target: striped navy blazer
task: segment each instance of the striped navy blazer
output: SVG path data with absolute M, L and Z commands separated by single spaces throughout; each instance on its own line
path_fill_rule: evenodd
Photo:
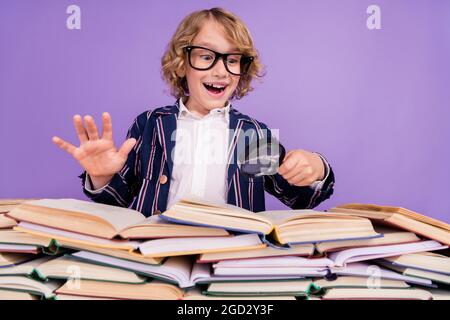
M 177 102 L 173 105 L 155 109 L 140 114 L 134 121 L 128 131 L 127 138 L 135 138 L 137 141 L 121 171 L 115 174 L 109 184 L 99 193 L 92 193 L 83 187 L 83 191 L 92 201 L 113 205 L 132 208 L 141 212 L 146 216 L 160 213 L 166 210 L 173 166 L 171 155 L 176 142 L 171 139 L 172 133 L 176 128 L 179 107 Z M 246 130 L 254 130 L 261 139 L 265 133 L 270 136 L 270 131 L 265 124 L 257 121 L 230 106 L 229 123 L 230 135 L 228 152 L 230 160 L 227 169 L 227 203 L 241 207 L 254 212 L 265 211 L 265 205 L 264 190 L 273 195 L 286 205 L 293 209 L 308 209 L 313 208 L 333 194 L 334 175 L 330 165 L 328 176 L 320 188 L 302 187 L 292 186 L 280 174 L 252 177 L 242 174 L 237 163 L 236 145 L 240 133 Z M 86 171 L 79 176 L 85 187 Z

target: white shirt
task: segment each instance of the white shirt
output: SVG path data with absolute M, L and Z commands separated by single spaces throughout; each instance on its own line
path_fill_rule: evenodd
M 197 115 L 188 110 L 180 98 L 179 103 L 180 109 L 177 120 L 176 142 L 173 152 L 173 167 L 171 175 L 171 182 L 169 192 L 167 209 L 182 198 L 187 197 L 193 197 L 215 203 L 220 204 L 226 204 L 227 157 L 228 141 L 229 113 L 230 105 L 229 102 L 225 107 L 212 109 L 208 114 L 203 117 Z

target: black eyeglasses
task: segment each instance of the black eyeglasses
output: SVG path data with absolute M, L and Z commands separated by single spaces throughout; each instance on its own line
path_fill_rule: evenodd
M 241 76 L 246 74 L 251 64 L 255 57 L 247 56 L 241 53 L 220 53 L 210 49 L 204 47 L 196 46 L 187 46 L 183 48 L 187 52 L 190 66 L 195 69 L 203 71 L 211 69 L 215 65 L 219 59 L 223 60 L 225 67 L 228 72 L 233 75 Z

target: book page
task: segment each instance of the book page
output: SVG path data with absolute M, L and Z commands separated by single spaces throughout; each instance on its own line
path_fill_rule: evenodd
M 370 260 L 379 258 L 399 255 L 433 250 L 445 249 L 446 247 L 433 240 L 402 244 L 367 247 L 356 248 L 330 253 L 329 258 L 335 261 L 336 265 L 343 265 L 347 263 L 365 260 Z
M 355 262 L 342 267 L 334 267 L 330 268 L 331 272 L 337 275 L 354 276 L 358 276 L 369 277 L 374 275 L 374 271 L 381 279 L 387 279 L 403 281 L 410 283 L 418 284 L 427 286 L 431 286 L 431 281 L 427 279 L 422 279 L 414 277 L 410 277 L 385 268 L 385 267 L 376 264 L 365 262 Z
M 222 249 L 231 251 L 239 248 L 244 249 L 250 247 L 264 246 L 257 234 L 247 234 L 243 235 L 218 237 L 190 237 L 187 242 L 187 239 L 174 238 L 151 240 L 143 243 L 138 247 L 143 255 L 156 256 L 173 256 L 183 254 L 192 254 L 203 253 L 204 250 L 215 249 Z
M 8 217 L 3 214 L 0 214 L 0 229 L 6 228 L 10 228 L 18 224 L 17 223 L 14 219 Z
M 115 239 L 111 240 L 83 234 L 47 227 L 25 222 L 20 222 L 19 226 L 13 230 L 19 231 L 25 233 L 29 233 L 32 235 L 36 235 L 62 241 L 71 242 L 75 244 L 78 243 L 97 246 L 102 246 L 108 248 L 121 249 L 128 250 L 137 248 L 141 242 L 137 241 L 119 240 Z
M 34 269 L 40 265 L 44 263 L 53 259 L 55 258 L 52 256 L 38 256 L 34 259 L 11 267 L 5 268 L 0 268 L 0 275 L 4 276 L 5 275 L 20 275 L 24 274 L 28 275 L 31 274 Z
M 186 200 L 184 199 L 179 202 L 171 207 L 168 211 L 184 210 L 188 210 L 213 214 L 229 216 L 237 217 L 246 218 L 250 220 L 256 220 L 264 222 L 270 225 L 272 223 L 263 217 L 258 213 L 253 212 L 230 204 L 217 205 L 206 202 L 195 202 L 191 200 Z
M 189 196 L 182 199 L 177 203 L 182 204 L 197 206 L 206 207 L 216 208 L 229 209 L 235 211 L 239 211 L 251 214 L 255 213 L 253 212 L 237 206 L 225 203 L 217 204 L 219 203 L 210 202 L 203 199 L 200 199 L 193 196 Z
M 38 236 L 14 230 L 0 230 L 0 243 L 9 244 L 18 244 L 31 245 L 47 247 L 51 244 L 51 237 Z
M 82 259 L 91 263 L 99 263 L 105 265 L 124 269 L 148 276 L 168 280 L 176 283 L 181 287 L 188 287 L 192 285 L 189 281 L 193 262 L 191 258 L 186 256 L 182 257 L 170 257 L 161 265 L 152 265 L 145 263 L 137 262 L 91 252 L 81 251 L 72 254 L 71 256 Z
M 279 210 L 267 211 L 256 213 L 266 219 L 271 221 L 273 225 L 279 226 L 286 222 L 295 220 L 300 219 L 305 219 L 318 218 L 319 220 L 328 218 L 341 219 L 354 219 L 352 220 L 364 219 L 362 218 L 349 216 L 349 215 L 341 213 L 336 213 L 324 212 L 306 209 L 299 209 L 295 210 Z
M 350 203 L 334 207 L 337 208 L 342 208 L 371 211 L 379 213 L 381 215 L 386 215 L 390 216 L 394 214 L 399 214 L 421 222 L 441 228 L 445 230 L 450 231 L 450 225 L 446 223 L 421 214 L 405 208 L 392 206 L 385 206 L 373 204 Z
M 443 243 L 450 246 L 450 232 L 432 225 L 410 218 L 401 214 L 393 214 L 387 221 L 392 224 L 399 227 L 431 239 L 433 239 Z
M 155 215 L 148 217 L 144 220 L 139 222 L 139 223 L 132 225 L 128 227 L 124 230 L 121 231 L 124 231 L 132 228 L 141 227 L 164 227 L 177 228 L 184 229 L 182 228 L 206 229 L 199 227 L 195 226 L 191 226 L 179 224 L 168 221 L 161 218 L 160 215 Z M 207 228 L 210 229 L 214 229 L 210 227 L 209 227 Z M 213 228 L 215 229 L 219 229 L 220 228 Z
M 129 226 L 145 220 L 145 216 L 138 211 L 126 208 L 103 204 L 73 199 L 42 199 L 33 201 L 25 202 L 29 205 L 39 206 L 62 210 L 70 211 L 79 213 L 83 215 L 94 216 L 110 223 L 118 232 Z
M 7 205 L 18 205 L 27 201 L 34 200 L 39 200 L 37 199 L 28 199 L 19 198 L 15 199 L 0 199 L 0 206 Z

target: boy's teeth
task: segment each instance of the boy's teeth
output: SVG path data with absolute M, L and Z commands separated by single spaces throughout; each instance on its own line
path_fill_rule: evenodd
M 225 86 L 213 84 L 208 84 L 207 82 L 207 85 L 217 88 L 219 88 L 220 89 L 225 87 Z

